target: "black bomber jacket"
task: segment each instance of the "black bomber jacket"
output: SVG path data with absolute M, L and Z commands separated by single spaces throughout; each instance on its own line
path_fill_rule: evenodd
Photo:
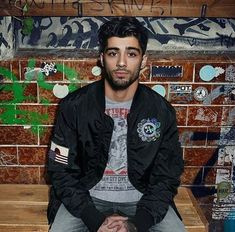
M 48 217 L 49 223 L 52 223 L 57 210 L 61 202 L 62 202 L 71 214 L 82 219 L 89 229 L 89 231 L 97 231 L 106 217 L 96 209 L 89 194 L 89 190 L 98 183 L 101 179 L 108 160 L 108 154 L 113 128 L 113 120 L 105 112 L 104 80 L 100 80 L 77 90 L 71 93 L 62 100 L 60 104 L 48 159 L 48 173 L 52 185 L 50 201 L 48 207 Z M 177 189 L 180 183 L 180 177 L 183 171 L 183 165 L 182 150 L 178 138 L 178 134 L 176 122 L 175 110 L 165 99 L 145 85 L 139 84 L 138 88 L 135 94 L 130 111 L 127 118 L 128 127 L 127 138 L 127 151 L 128 173 L 129 180 L 135 188 L 144 194 L 137 204 L 136 214 L 133 220 L 133 222 L 139 232 L 147 232 L 150 227 L 163 219 L 170 204 L 176 210 L 173 199 L 177 193 Z

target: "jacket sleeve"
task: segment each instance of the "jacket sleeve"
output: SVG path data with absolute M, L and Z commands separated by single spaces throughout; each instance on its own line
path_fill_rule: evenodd
M 58 198 L 72 215 L 82 219 L 89 229 L 89 231 L 97 231 L 97 230 L 105 219 L 104 215 L 97 210 L 94 205 L 87 189 L 82 184 L 80 180 L 81 170 L 78 164 L 79 160 L 78 147 L 78 135 L 76 127 L 76 108 L 67 102 L 61 102 L 58 113 L 55 127 L 51 143 L 51 147 L 48 153 L 48 174 L 52 185 Z
M 182 173 L 184 168 L 184 164 L 181 145 L 179 142 L 177 126 L 176 121 L 175 111 L 172 106 L 169 113 L 167 117 L 168 119 L 162 132 L 163 136 L 162 141 L 152 168 L 147 189 L 142 197 L 138 203 L 137 208 L 136 214 L 134 218 L 134 222 L 139 232 L 146 232 L 152 226 L 158 223 L 163 219 L 167 212 L 170 204 L 172 204 L 174 196 L 177 194 L 177 189 L 180 184 L 180 177 Z

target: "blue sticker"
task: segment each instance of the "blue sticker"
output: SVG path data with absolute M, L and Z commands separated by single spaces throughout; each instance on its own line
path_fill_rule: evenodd
M 166 93 L 166 90 L 164 86 L 160 85 L 154 85 L 152 88 L 153 90 L 162 96 L 165 97 Z
M 207 65 L 203 66 L 200 70 L 199 74 L 200 78 L 204 81 L 208 81 L 207 82 L 212 80 L 215 76 L 216 78 L 216 70 L 213 66 L 209 65 Z

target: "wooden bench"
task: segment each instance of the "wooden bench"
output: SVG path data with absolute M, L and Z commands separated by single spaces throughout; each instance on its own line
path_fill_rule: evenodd
M 48 191 L 49 189 L 47 185 L 24 185 L 4 184 L 0 184 L 0 232 L 44 232 L 48 231 L 48 227 L 47 223 L 46 212 L 48 201 Z M 196 201 L 196 200 L 189 189 L 181 187 L 178 194 L 175 199 L 177 207 L 180 212 L 188 232 L 208 232 L 208 224 Z

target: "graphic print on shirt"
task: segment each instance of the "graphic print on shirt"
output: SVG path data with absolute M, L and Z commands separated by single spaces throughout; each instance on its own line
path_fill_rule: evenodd
M 112 138 L 109 150 L 109 158 L 107 166 L 107 169 L 111 169 L 115 174 L 122 174 L 119 172 L 125 172 L 126 175 L 126 170 L 122 170 L 127 166 L 126 150 L 127 126 L 127 122 L 126 118 L 129 111 L 128 109 L 106 109 L 106 114 L 112 117 L 114 121 L 114 126 Z
M 131 202 L 138 201 L 143 194 L 136 190 L 129 180 L 127 170 L 127 117 L 131 105 L 131 101 L 119 103 L 108 101 L 106 104 L 106 109 L 105 113 L 112 118 L 114 122 L 114 126 L 110 145 L 109 150 L 109 156 L 108 160 L 107 165 L 102 178 L 90 191 L 90 195 L 97 198 L 108 201 L 115 202 Z

